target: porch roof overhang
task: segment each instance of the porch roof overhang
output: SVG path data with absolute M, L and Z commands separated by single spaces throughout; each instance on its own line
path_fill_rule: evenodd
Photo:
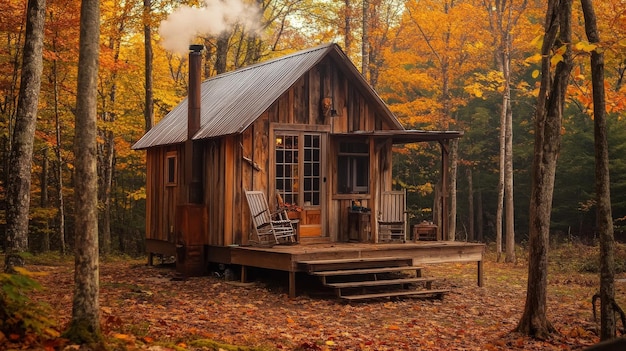
M 358 131 L 347 133 L 340 133 L 334 134 L 335 136 L 346 137 L 372 137 L 376 139 L 386 139 L 391 138 L 393 144 L 404 144 L 420 142 L 439 141 L 439 142 L 462 137 L 464 133 L 461 131 L 437 131 L 415 130 L 376 130 L 374 131 Z

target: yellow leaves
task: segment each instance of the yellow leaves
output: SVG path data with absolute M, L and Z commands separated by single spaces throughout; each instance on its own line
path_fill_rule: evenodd
M 540 53 L 537 53 L 533 55 L 527 58 L 526 58 L 524 62 L 528 64 L 537 64 L 541 62 L 542 56 Z
M 30 271 L 22 267 L 14 267 L 14 270 L 18 273 L 24 276 L 31 278 L 45 276 L 48 274 L 45 272 L 36 272 Z
M 324 343 L 328 346 L 334 346 L 335 344 L 336 343 L 332 340 L 328 340 Z
M 504 77 L 502 72 L 496 70 L 492 70 L 485 73 L 475 73 L 472 78 L 469 79 L 467 84 L 464 86 L 464 90 L 468 93 L 478 98 L 482 98 L 485 92 L 501 92 L 505 83 Z
M 533 79 L 534 77 L 535 79 L 539 77 L 540 73 L 540 71 L 538 70 L 534 70 L 531 75 Z
M 539 50 L 541 49 L 543 44 L 544 39 L 544 35 L 543 33 L 537 36 L 531 41 L 530 46 L 535 48 Z
M 578 51 L 582 51 L 588 53 L 589 53 L 597 49 L 598 47 L 598 45 L 589 43 L 590 42 L 585 41 L 581 41 L 574 44 L 574 49 Z

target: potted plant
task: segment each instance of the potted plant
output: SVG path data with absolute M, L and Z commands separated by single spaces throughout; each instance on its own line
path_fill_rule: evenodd
M 301 213 L 303 209 L 298 205 L 294 203 L 290 203 L 284 202 L 281 195 L 280 194 L 276 194 L 277 201 L 279 210 L 283 210 L 286 212 L 289 219 L 299 219 L 300 217 L 300 213 Z

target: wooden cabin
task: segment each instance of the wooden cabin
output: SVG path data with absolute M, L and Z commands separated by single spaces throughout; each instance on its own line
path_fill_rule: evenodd
M 276 195 L 280 194 L 284 202 L 298 205 L 301 209 L 297 226 L 299 246 L 317 243 L 340 243 L 344 242 L 379 243 L 376 220 L 381 192 L 392 189 L 391 146 L 397 143 L 437 142 L 442 145 L 443 166 L 447 164 L 447 141 L 463 136 L 461 132 L 406 130 L 368 83 L 337 44 L 327 44 L 216 76 L 201 82 L 201 46 L 191 46 L 190 51 L 189 96 L 132 147 L 147 151 L 147 182 L 146 247 L 150 254 L 175 255 L 188 262 L 187 274 L 200 274 L 206 262 L 234 263 L 231 256 L 218 248 L 247 247 L 252 230 L 250 213 L 244 190 L 259 190 L 265 193 L 270 207 L 277 207 Z M 355 236 L 350 233 L 349 210 L 356 200 L 373 215 L 363 217 L 361 235 Z M 439 232 L 446 233 L 447 216 L 442 216 Z M 446 181 L 447 167 L 442 167 L 443 180 Z M 442 195 L 443 209 L 448 208 Z

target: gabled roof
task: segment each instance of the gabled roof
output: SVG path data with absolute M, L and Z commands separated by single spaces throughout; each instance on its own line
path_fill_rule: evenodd
M 275 101 L 307 72 L 327 56 L 332 57 L 339 68 L 361 93 L 371 102 L 373 107 L 393 126 L 400 130 L 404 129 L 397 119 L 378 95 L 365 80 L 353 64 L 337 44 L 327 44 L 268 61 L 263 62 L 207 79 L 201 84 L 201 93 L 200 130 L 193 136 L 194 140 L 210 138 L 241 133 L 248 127 Z M 132 149 L 142 149 L 155 146 L 182 143 L 187 139 L 187 97 L 134 145 Z

